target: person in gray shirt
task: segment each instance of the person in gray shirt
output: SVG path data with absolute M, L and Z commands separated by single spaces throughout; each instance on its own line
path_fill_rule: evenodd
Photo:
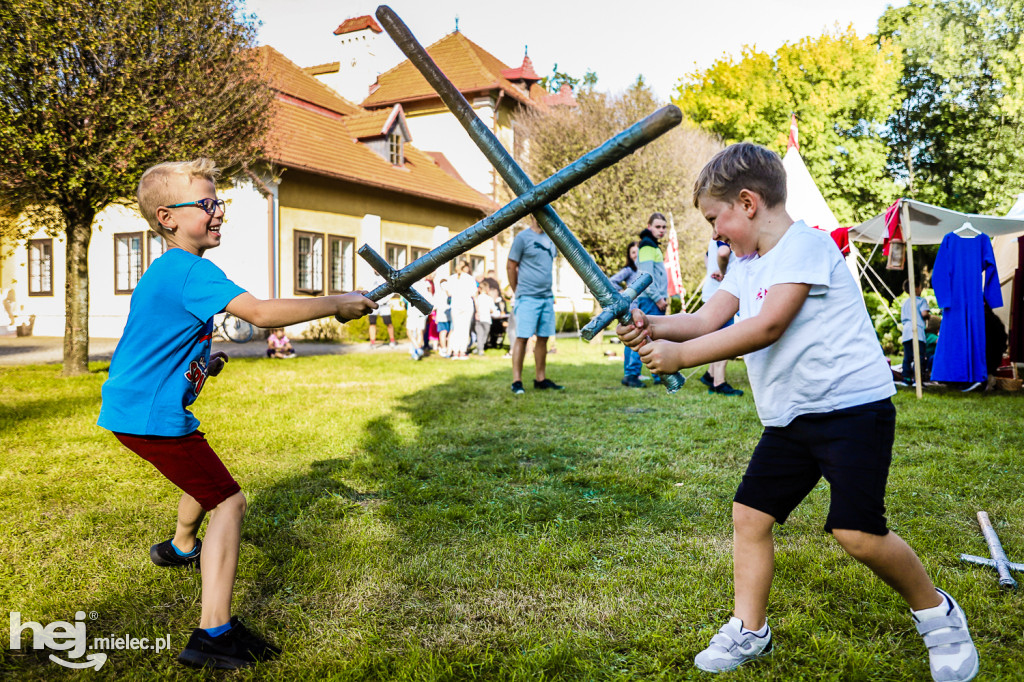
M 536 342 L 534 347 L 535 373 L 534 388 L 560 390 L 565 388 L 546 378 L 547 339 L 555 333 L 554 299 L 552 285 L 552 270 L 557 251 L 549 237 L 535 223 L 515 236 L 508 258 L 507 271 L 509 283 L 514 293 L 515 337 L 512 341 L 513 382 L 511 390 L 515 395 L 523 394 L 522 373 L 528 339 L 536 334 Z

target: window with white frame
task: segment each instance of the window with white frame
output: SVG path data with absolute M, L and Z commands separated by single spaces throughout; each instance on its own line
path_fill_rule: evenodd
M 354 239 L 329 235 L 328 261 L 329 265 L 329 293 L 333 294 L 354 291 L 355 253 Z
M 29 240 L 28 244 L 29 296 L 53 296 L 53 289 L 52 271 L 53 267 L 53 238 Z
M 114 235 L 114 260 L 115 294 L 129 294 L 133 292 L 142 276 L 143 268 L 143 232 L 123 233 Z
M 385 244 L 385 259 L 392 268 L 399 270 L 405 267 L 408 263 L 408 249 L 406 245 L 392 244 Z
M 294 288 L 296 293 L 319 294 L 323 293 L 323 272 L 324 252 L 323 247 L 324 237 L 320 234 L 296 231 L 294 244 L 295 270 Z
M 392 165 L 400 166 L 404 164 L 404 158 L 403 139 L 401 135 L 397 130 L 393 130 L 388 136 L 389 154 L 389 160 Z
M 154 261 L 166 252 L 167 248 L 166 242 L 163 237 L 154 231 L 150 231 L 147 236 L 147 263 L 146 268 L 152 265 Z
M 474 278 L 481 278 L 485 275 L 486 262 L 484 256 L 470 255 L 469 257 L 471 269 L 471 273 Z

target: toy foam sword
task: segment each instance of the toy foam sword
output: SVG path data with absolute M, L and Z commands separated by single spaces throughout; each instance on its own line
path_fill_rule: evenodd
M 977 515 L 981 529 L 989 548 L 990 559 L 961 553 L 960 559 L 967 562 L 991 567 L 996 569 L 1001 588 L 1011 590 L 1016 589 L 1016 582 L 1011 575 L 1011 571 L 1024 573 L 1024 564 L 1009 561 L 996 532 L 992 525 L 987 512 L 979 511 Z
M 449 81 L 393 10 L 383 5 L 376 10 L 376 17 L 398 46 L 434 89 L 482 152 L 513 191 L 522 198 L 530 195 L 535 187 L 530 179 L 483 121 L 477 115 L 458 89 Z M 533 211 L 538 223 L 601 304 L 602 312 L 588 323 L 581 332 L 582 337 L 589 340 L 599 331 L 616 319 L 625 324 L 630 324 L 632 299 L 623 294 L 634 297 L 650 284 L 649 280 L 637 281 L 635 286 L 620 293 L 560 218 L 552 207 L 545 203 Z M 661 109 L 644 121 L 659 117 L 670 122 L 667 129 L 679 124 L 682 119 L 681 111 L 673 105 Z M 684 383 L 683 377 L 677 373 L 664 377 L 664 384 L 670 393 L 677 391 Z M 584 160 L 579 159 L 564 170 L 571 170 Z

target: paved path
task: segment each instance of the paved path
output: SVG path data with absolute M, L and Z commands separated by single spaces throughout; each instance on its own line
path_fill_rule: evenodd
M 63 337 L 30 337 L 0 336 L 0 366 L 10 366 L 34 364 L 58 364 L 63 362 Z M 348 344 L 300 342 L 295 344 L 298 354 L 304 356 L 345 354 L 355 352 L 370 352 L 369 343 Z M 223 351 L 231 357 L 262 357 L 266 349 L 266 340 L 260 339 L 243 344 L 220 341 L 213 341 L 213 351 Z M 89 346 L 89 361 L 110 360 L 119 339 L 101 338 L 91 338 Z M 407 344 L 401 342 L 396 349 L 388 349 L 386 345 L 375 352 L 407 352 Z
M 6 335 L 0 337 L 0 366 L 13 366 L 33 364 L 60 364 L 63 360 L 63 337 L 21 337 Z M 363 352 L 375 352 L 407 353 L 409 349 L 408 341 L 400 341 L 394 350 L 380 342 L 373 351 L 367 343 L 323 343 L 299 341 L 294 343 L 298 356 L 334 355 Z M 263 357 L 266 349 L 266 339 L 255 339 L 247 343 L 241 344 L 217 340 L 213 341 L 213 350 L 226 352 L 230 357 Z M 107 338 L 91 338 L 89 346 L 89 361 L 109 361 L 119 339 Z M 577 332 L 562 332 L 555 335 L 559 339 L 577 339 Z

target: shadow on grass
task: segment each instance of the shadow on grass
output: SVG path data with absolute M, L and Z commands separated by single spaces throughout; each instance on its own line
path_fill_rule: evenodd
M 726 554 L 683 536 L 714 508 L 723 536 L 732 537 L 726 514 L 741 464 L 722 466 L 722 446 L 707 447 L 716 412 L 703 390 L 670 395 L 658 386 L 641 392 L 620 387 L 618 368 L 603 367 L 599 379 L 594 365 L 558 365 L 555 379 L 568 387 L 564 392 L 528 390 L 522 397 L 510 393 L 507 367 L 482 376 L 459 376 L 400 397 L 396 406 L 357 425 L 361 438 L 351 457 L 330 457 L 313 462 L 308 470 L 253 492 L 243 536 L 274 569 L 262 576 L 251 600 L 299 602 L 308 610 L 357 585 L 372 582 L 372 599 L 345 608 L 367 609 L 372 625 L 360 624 L 386 640 L 380 647 L 358 648 L 362 674 L 402 678 L 417 656 L 426 653 L 432 664 L 509 672 L 510 659 L 519 659 L 519 672 L 589 676 L 592 669 L 613 669 L 600 660 L 630 650 L 636 633 L 624 635 L 608 622 L 621 606 L 606 605 L 609 584 L 674 559 L 669 544 L 691 556 L 721 553 L 721 571 L 730 570 Z M 634 595 L 641 605 L 623 609 L 626 619 L 649 618 L 655 629 L 674 629 L 655 613 L 665 602 Z M 753 407 L 736 404 L 751 419 Z M 678 569 L 667 567 L 657 571 L 663 577 Z M 673 446 L 681 434 L 688 445 Z

